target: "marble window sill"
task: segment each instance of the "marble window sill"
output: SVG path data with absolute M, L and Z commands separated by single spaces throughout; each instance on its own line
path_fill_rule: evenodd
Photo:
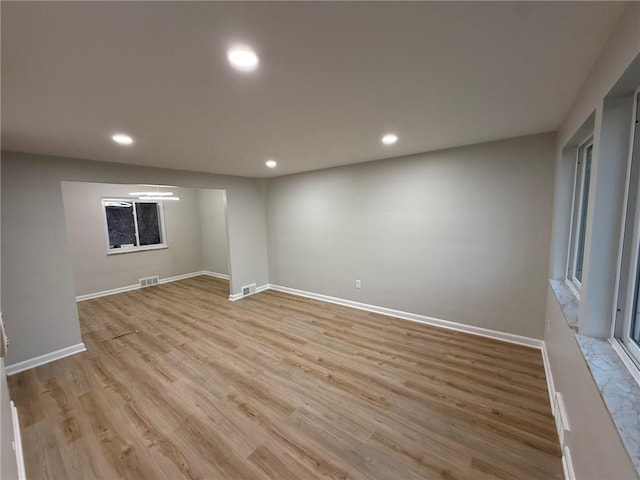
M 578 322 L 579 302 L 572 290 L 567 285 L 563 280 L 555 280 L 549 280 L 551 286 L 557 298 L 563 312 L 570 326 L 577 326 Z
M 640 475 L 640 386 L 609 341 L 578 334 L 575 337 L 605 404 L 618 430 L 622 440 L 636 468 Z M 563 280 L 549 280 L 550 284 L 570 327 L 578 327 L 579 302 L 574 293 Z
M 576 338 L 605 403 L 617 427 L 624 444 L 636 468 L 640 474 L 640 387 L 608 340 L 598 339 L 576 334 Z

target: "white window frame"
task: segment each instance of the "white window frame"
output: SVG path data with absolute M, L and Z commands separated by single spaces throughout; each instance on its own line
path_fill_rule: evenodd
M 640 124 L 636 124 L 636 120 L 640 115 L 638 108 L 640 101 L 640 87 L 634 91 L 629 153 L 623 209 L 622 224 L 618 256 L 618 265 L 615 289 L 615 300 L 611 336 L 612 342 L 621 346 L 636 366 L 640 366 L 640 346 L 632 336 L 631 330 L 634 325 L 634 316 L 640 308 L 640 177 L 638 170 L 640 166 L 640 142 L 638 142 L 638 149 L 634 148 L 636 141 L 636 134 L 640 132 Z M 623 260 L 625 256 L 629 257 L 628 266 L 623 265 Z M 630 202 L 634 202 L 632 212 L 628 212 Z M 640 328 L 640 319 L 638 319 L 636 329 Z M 626 235 L 628 228 L 631 235 Z
M 567 261 L 567 275 L 565 281 L 579 300 L 582 286 L 582 281 L 576 277 L 576 266 L 578 262 L 578 257 L 580 238 L 580 233 L 582 225 L 587 219 L 583 214 L 583 210 L 585 206 L 584 200 L 585 186 L 586 186 L 585 177 L 587 162 L 587 151 L 591 147 L 593 163 L 593 135 L 592 133 L 577 147 L 574 171 L 573 200 L 572 202 L 569 241 Z M 584 271 L 584 249 L 582 261 Z M 586 206 L 588 211 L 588 197 Z
M 104 227 L 106 237 L 107 255 L 113 255 L 152 250 L 164 249 L 168 248 L 165 226 L 164 207 L 162 200 L 152 200 L 124 198 L 103 198 L 101 202 Z M 135 246 L 116 248 L 110 248 L 109 232 L 105 207 L 107 202 L 125 202 L 134 204 L 141 203 L 150 203 L 158 205 L 158 215 L 161 239 L 161 243 L 152 245 Z M 139 244 L 138 224 L 137 217 L 134 206 L 134 221 L 135 233 L 137 241 Z

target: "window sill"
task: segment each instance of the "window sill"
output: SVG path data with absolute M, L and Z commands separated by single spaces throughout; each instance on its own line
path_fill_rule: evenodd
M 576 338 L 596 384 L 619 432 L 625 446 L 636 468 L 640 474 L 640 386 L 608 340 L 598 339 L 576 334 Z
M 576 333 L 575 337 L 605 404 L 618 430 L 622 440 L 636 468 L 640 474 L 640 386 L 609 341 L 585 336 Z M 572 289 L 562 280 L 549 280 L 550 284 L 559 303 L 570 328 L 577 329 L 578 323 L 579 301 Z
M 555 280 L 551 279 L 549 282 L 561 307 L 567 321 L 570 326 L 578 326 L 579 300 L 571 288 L 562 280 Z
M 165 243 L 160 245 L 156 245 L 145 247 L 118 249 L 108 250 L 106 255 L 115 255 L 131 253 L 148 251 L 152 250 L 156 250 L 167 249 L 168 247 Z

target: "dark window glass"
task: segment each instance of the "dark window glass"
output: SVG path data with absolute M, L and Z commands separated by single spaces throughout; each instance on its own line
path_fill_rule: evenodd
M 590 175 L 593 145 L 586 148 L 585 157 L 584 174 L 581 213 L 577 251 L 575 274 L 576 279 L 582 282 L 582 276 L 584 256 L 584 251 L 586 231 L 586 226 L 590 181 Z
M 136 203 L 136 215 L 138 226 L 139 241 L 141 246 L 148 245 L 154 245 L 162 243 L 160 232 L 160 225 L 158 204 L 154 203 Z
M 127 206 L 105 206 L 106 217 L 107 221 L 110 248 L 120 248 L 124 245 L 132 245 L 137 246 L 132 203 Z
M 640 262 L 636 270 L 636 277 L 635 281 L 636 289 L 633 307 L 633 313 L 631 319 L 631 324 L 630 328 L 629 337 L 633 339 L 635 343 L 640 345 L 640 323 L 639 318 L 640 312 L 638 311 L 639 305 L 638 305 L 640 290 Z
M 636 288 L 633 313 L 631 317 L 631 322 L 629 336 L 640 347 L 640 307 L 638 304 L 640 300 L 640 256 L 636 268 L 635 288 Z M 637 172 L 637 167 L 640 162 L 640 94 L 637 95 L 636 102 L 636 117 L 633 140 L 632 153 L 632 170 L 635 166 Z M 640 248 L 637 244 L 635 248 Z

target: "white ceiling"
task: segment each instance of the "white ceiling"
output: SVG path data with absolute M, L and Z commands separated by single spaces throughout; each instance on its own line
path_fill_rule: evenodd
M 621 3 L 498 3 L 338 3 L 256 3 L 2 2 L 2 149 L 135 164 L 258 177 L 292 173 L 553 130 L 558 128 L 622 9 Z M 225 50 L 236 41 L 252 45 L 260 56 L 260 68 L 252 74 L 240 74 L 229 67 Z M 120 130 L 135 137 L 134 146 L 116 146 L 109 137 Z M 392 147 L 382 145 L 379 138 L 389 130 L 397 133 L 400 141 Z M 268 157 L 279 161 L 275 171 L 263 166 Z

